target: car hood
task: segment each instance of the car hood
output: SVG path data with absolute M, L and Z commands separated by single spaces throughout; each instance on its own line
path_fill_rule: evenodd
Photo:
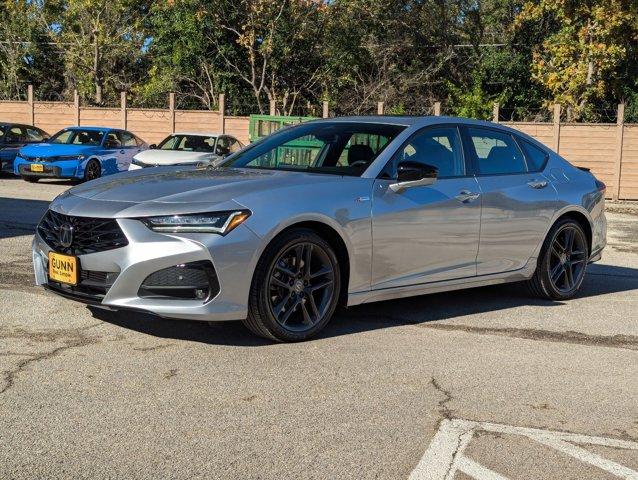
M 138 153 L 134 158 L 139 161 L 151 165 L 172 165 L 180 163 L 195 162 L 203 160 L 208 160 L 216 156 L 211 152 L 197 152 L 185 151 L 167 150 L 153 149 Z
M 102 178 L 74 187 L 56 198 L 52 204 L 54 210 L 72 215 L 106 217 L 123 217 L 183 213 L 231 209 L 241 205 L 244 197 L 257 198 L 266 203 L 274 197 L 283 198 L 287 188 L 342 180 L 339 176 L 253 169 L 176 167 L 155 167 L 126 172 Z
M 31 157 L 46 157 L 66 155 L 77 155 L 94 151 L 98 147 L 94 146 L 66 144 L 42 143 L 25 146 L 21 149 L 19 153 Z

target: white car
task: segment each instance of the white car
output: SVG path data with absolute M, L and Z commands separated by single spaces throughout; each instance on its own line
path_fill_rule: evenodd
M 174 165 L 216 165 L 225 157 L 243 148 L 242 143 L 232 136 L 214 133 L 174 133 L 167 137 L 158 145 L 151 145 L 149 150 L 145 150 L 134 156 L 128 170 L 134 170 L 146 167 Z

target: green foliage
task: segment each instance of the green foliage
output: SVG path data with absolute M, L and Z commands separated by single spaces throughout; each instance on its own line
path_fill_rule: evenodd
M 621 100 L 628 99 L 627 116 L 636 116 L 638 92 L 638 2 L 618 0 L 108 0 L 0 0 L 0 98 L 25 98 L 27 83 L 34 83 L 39 98 L 70 99 L 76 89 L 85 103 L 118 104 L 120 91 L 130 91 L 129 99 L 137 106 L 166 106 L 169 91 L 175 93 L 178 108 L 217 108 L 219 93 L 226 93 L 226 108 L 230 114 L 267 113 L 273 103 L 278 114 L 318 114 L 322 100 L 328 100 L 335 114 L 374 114 L 378 100 L 384 102 L 387 114 L 422 114 L 430 112 L 434 101 L 444 100 L 443 113 L 491 119 L 493 102 L 499 102 L 505 119 L 544 118 L 554 102 L 564 103 L 574 118 L 601 119 Z

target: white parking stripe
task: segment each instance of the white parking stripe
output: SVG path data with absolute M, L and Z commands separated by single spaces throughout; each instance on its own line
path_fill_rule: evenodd
M 458 469 L 468 475 L 478 480 L 508 480 L 507 478 L 487 468 L 464 456 L 462 456 L 457 463 Z
M 638 480 L 638 472 L 574 444 L 588 444 L 628 450 L 638 450 L 638 443 L 619 439 L 591 436 L 558 431 L 553 431 L 484 422 L 477 422 L 458 419 L 450 420 L 446 419 L 442 422 L 429 447 L 410 476 L 410 480 L 451 480 L 457 471 L 461 471 L 478 480 L 507 480 L 507 478 L 464 456 L 464 451 L 476 431 L 482 431 L 523 436 L 570 456 L 580 461 L 599 468 L 615 476 L 629 480 Z
M 567 442 L 557 439 L 551 439 L 547 437 L 537 437 L 536 441 L 560 451 L 579 460 L 590 464 L 618 477 L 628 480 L 638 480 L 638 472 L 628 468 L 613 461 L 604 458 L 599 455 Z
M 428 449 L 417 466 L 410 475 L 409 480 L 444 479 L 452 478 L 454 473 L 453 465 L 459 453 L 463 451 L 471 439 L 474 425 L 461 421 L 452 421 L 444 419 L 441 424 Z M 452 472 L 452 476 L 448 477 L 448 472 Z

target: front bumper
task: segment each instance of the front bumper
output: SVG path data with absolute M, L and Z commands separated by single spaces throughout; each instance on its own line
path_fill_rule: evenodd
M 81 175 L 80 168 L 80 162 L 77 160 L 68 160 L 52 162 L 40 162 L 39 164 L 43 166 L 43 172 L 37 172 L 31 171 L 31 164 L 36 162 L 28 161 L 20 157 L 16 157 L 14 161 L 14 174 L 25 177 L 54 178 L 76 178 Z
M 63 288 L 48 280 L 48 254 L 51 249 L 37 232 L 33 240 L 32 251 L 36 282 L 57 294 L 82 302 L 115 309 L 147 311 L 162 317 L 210 321 L 238 320 L 247 317 L 249 290 L 261 240 L 249 229 L 242 225 L 226 236 L 211 234 L 161 234 L 151 231 L 138 220 L 128 219 L 118 219 L 118 223 L 128 239 L 129 244 L 121 248 L 78 256 L 81 271 L 110 274 L 111 284 L 104 295 L 89 295 Z M 219 291 L 213 298 L 205 300 L 150 298 L 137 296 L 141 285 L 150 274 L 173 266 L 198 261 L 212 261 L 219 284 Z

